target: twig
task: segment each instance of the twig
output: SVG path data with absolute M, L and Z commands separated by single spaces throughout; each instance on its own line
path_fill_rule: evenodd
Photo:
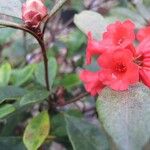
M 50 91 L 49 81 L 48 68 L 48 61 L 46 52 L 46 48 L 45 47 L 43 37 L 42 40 L 42 44 L 40 45 L 41 47 L 43 57 L 44 63 L 45 77 L 45 81 L 47 90 Z
M 45 79 L 46 87 L 48 91 L 50 90 L 49 86 L 48 71 L 48 65 L 47 61 L 48 63 L 46 52 L 44 43 L 43 38 L 43 36 L 41 39 L 41 36 L 39 36 L 34 32 L 31 30 L 27 28 L 23 25 L 22 25 L 15 23 L 7 22 L 3 21 L 5 22 L 0 21 L 0 25 L 7 27 L 13 28 L 15 29 L 19 29 L 23 31 L 25 31 L 29 33 L 36 38 L 41 48 L 43 56 L 44 61 L 45 73 Z
M 50 20 L 60 9 L 68 0 L 62 0 L 58 1 L 58 2 L 53 8 L 50 13 L 46 18 L 46 21 L 45 21 L 42 33 L 44 34 L 48 23 Z
M 86 93 L 82 93 L 76 97 L 74 99 L 65 101 L 65 103 L 60 105 L 61 106 L 65 106 L 69 104 L 74 103 L 89 95 L 89 93 L 85 92 Z

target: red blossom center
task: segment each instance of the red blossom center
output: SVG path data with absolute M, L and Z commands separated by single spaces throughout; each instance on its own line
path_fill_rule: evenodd
M 119 39 L 117 44 L 120 45 L 124 42 L 124 39 L 122 38 L 120 39 Z
M 137 56 L 134 60 L 134 64 L 135 63 L 139 66 L 143 66 L 143 55 L 141 55 Z
M 121 73 L 122 73 L 126 72 L 127 68 L 126 65 L 121 62 L 117 62 L 115 65 L 115 71 Z

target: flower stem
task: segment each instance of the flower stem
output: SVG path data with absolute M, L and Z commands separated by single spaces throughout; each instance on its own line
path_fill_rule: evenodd
M 48 68 L 48 61 L 45 47 L 43 37 L 42 40 L 40 41 L 42 41 L 40 45 L 41 47 L 43 57 L 44 63 L 45 77 L 45 81 L 47 90 L 50 91 L 49 81 Z

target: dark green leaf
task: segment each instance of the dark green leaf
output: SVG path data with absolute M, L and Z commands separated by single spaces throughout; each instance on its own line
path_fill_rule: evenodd
M 20 103 L 21 106 L 29 104 L 31 104 L 43 101 L 44 100 L 49 96 L 49 92 L 45 90 L 35 90 L 33 91 L 32 91 L 28 93 L 21 98 Z
M 15 111 L 15 109 L 13 105 L 9 104 L 5 104 L 1 106 L 0 107 L 0 119 L 3 118 L 9 114 Z
M 47 112 L 45 111 L 41 113 L 37 116 L 32 119 L 27 126 L 24 133 L 23 137 L 23 141 L 28 150 L 37 150 L 41 145 L 44 141 L 48 135 L 50 126 L 49 121 L 49 116 Z
M 66 123 L 65 118 L 63 113 L 58 113 L 60 114 L 54 115 L 52 118 L 52 122 L 51 120 L 52 124 L 52 135 L 55 135 L 57 137 L 63 137 L 67 136 L 66 125 Z M 83 116 L 81 112 L 77 110 L 71 109 L 67 110 L 69 111 L 65 111 L 66 114 L 77 117 L 81 117 Z
M 64 76 L 61 80 L 61 86 L 62 84 L 65 88 L 69 89 L 80 84 L 81 82 L 79 78 L 78 74 L 68 74 Z
M 65 115 L 66 125 L 68 135 L 71 142 L 74 150 L 105 150 L 109 149 L 109 148 L 106 136 L 105 135 L 100 129 L 101 128 L 96 127 L 95 125 L 88 122 L 82 119 L 81 119 L 67 115 Z
M 26 94 L 27 90 L 17 87 L 13 86 L 7 86 L 5 87 L 0 87 L 0 103 L 1 103 L 6 100 L 13 100 L 18 98 Z
M 150 101 L 149 96 L 150 98 L 150 92 L 149 88 L 148 88 L 142 84 L 139 84 L 132 87 L 127 91 L 121 92 L 114 91 L 110 89 L 104 89 L 100 94 L 97 101 L 97 109 L 99 117 L 99 118 L 103 124 L 105 129 L 112 138 L 117 145 L 119 150 L 141 150 L 144 145 L 149 141 L 150 137 Z
M 51 57 L 50 57 L 48 61 L 48 67 L 49 73 L 48 71 L 49 79 L 49 83 L 52 88 L 53 82 L 54 82 L 57 71 L 57 63 L 55 58 Z M 35 75 L 37 82 L 44 86 L 45 86 L 45 76 L 44 63 L 42 62 L 38 64 L 35 70 Z
M 21 138 L 19 137 L 0 137 L 0 150 L 26 150 L 26 149 L 23 143 Z

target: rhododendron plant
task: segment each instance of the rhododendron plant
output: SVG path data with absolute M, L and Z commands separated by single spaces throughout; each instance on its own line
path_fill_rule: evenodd
M 44 6 L 44 1 L 40 0 L 27 0 L 26 3 L 23 4 L 22 9 L 22 18 L 24 21 L 26 25 L 27 26 L 31 28 L 38 28 L 42 20 L 47 14 L 47 9 L 45 5 Z
M 94 55 L 98 55 L 97 62 L 101 69 L 97 72 L 91 72 L 83 70 L 80 75 L 81 80 L 84 82 L 86 90 L 91 93 L 91 95 L 99 94 L 100 91 L 106 86 L 118 91 L 126 90 L 130 87 L 128 86 L 141 81 L 150 88 L 150 38 L 148 35 L 149 27 L 141 29 L 137 34 L 138 40 L 142 42 L 136 47 L 134 46 L 135 34 L 134 30 L 135 26 L 133 22 L 129 20 L 123 22 L 117 21 L 114 23 L 107 26 L 107 31 L 103 33 L 103 38 L 99 41 L 92 39 L 92 36 L 89 30 L 88 41 L 86 52 L 86 64 L 91 64 L 91 59 Z
M 150 10 L 142 5 L 146 0 L 141 1 L 125 0 L 86 0 L 0 0 L 0 104 L 0 150 L 79 150 L 138 150 L 149 149 L 150 131 L 150 31 Z M 62 8 L 65 3 L 66 7 Z

